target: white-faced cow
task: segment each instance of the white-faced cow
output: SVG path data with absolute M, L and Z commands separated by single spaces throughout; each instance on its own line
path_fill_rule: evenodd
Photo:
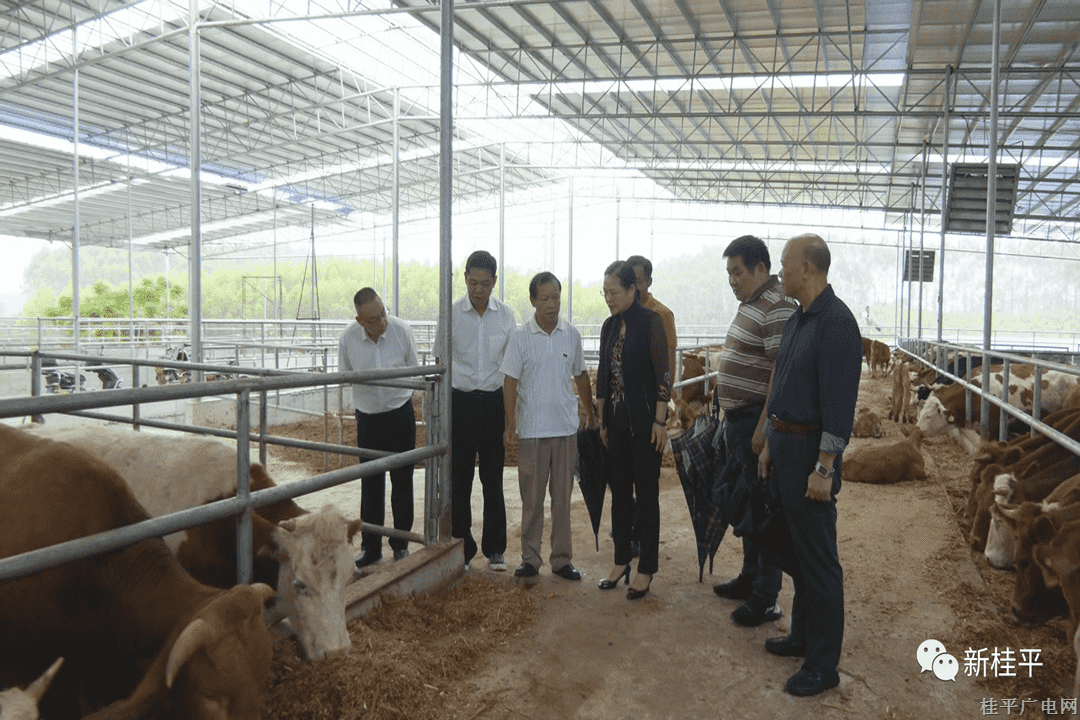
M 309 660 L 315 661 L 329 654 L 349 652 L 350 644 L 345 624 L 345 588 L 354 575 L 350 540 L 361 527 L 359 519 L 348 523 L 334 508 L 323 508 L 320 521 L 307 520 L 307 512 L 288 499 L 256 509 L 253 515 L 253 579 L 277 587 L 279 608 L 267 620 L 287 616 Z M 34 432 L 69 442 L 113 466 L 128 483 L 137 498 L 154 517 L 236 495 L 236 446 L 212 438 L 139 432 L 116 426 L 60 428 L 42 427 Z M 193 528 L 165 538 L 182 564 L 198 581 L 221 588 L 232 587 L 236 578 L 236 525 L 232 517 Z M 261 464 L 252 463 L 249 477 L 252 491 L 275 486 Z
M 41 702 L 42 715 L 52 720 L 115 720 L 151 717 L 179 720 L 259 720 L 273 653 L 273 639 L 263 619 L 263 604 L 275 591 L 264 584 L 222 590 L 197 583 L 180 565 L 163 541 L 154 537 L 112 552 L 0 584 L 0 682 L 20 684 L 37 676 L 59 656 L 66 661 Z M 0 424 L 0 455 L 4 460 L 0 483 L 0 557 L 9 557 L 150 519 L 118 474 L 105 463 L 74 447 Z
M 12 688 L 0 692 L 0 720 L 38 720 L 39 716 L 38 705 L 51 683 L 63 662 L 63 658 L 59 658 L 39 677 L 24 689 Z
M 934 389 L 919 412 L 917 423 L 925 436 L 932 436 L 944 432 L 951 423 L 963 424 L 966 417 L 965 400 L 965 389 L 959 383 Z M 1041 410 L 1043 415 L 1062 409 L 1067 394 L 1076 381 L 1076 376 L 1057 371 L 1045 371 L 1041 377 Z M 1023 364 L 1010 365 L 1008 402 L 1015 407 L 1031 413 L 1033 407 L 1035 366 Z M 989 393 L 998 398 L 1002 396 L 1003 366 L 991 366 Z M 972 423 L 981 421 L 981 399 L 973 395 L 972 402 Z M 1001 411 L 991 403 L 989 417 L 991 430 L 996 429 Z M 980 369 L 972 372 L 970 383 L 982 387 Z

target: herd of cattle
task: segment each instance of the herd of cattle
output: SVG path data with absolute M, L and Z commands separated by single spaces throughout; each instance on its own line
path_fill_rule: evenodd
M 309 661 L 350 650 L 345 614 L 345 586 L 354 575 L 351 538 L 362 527 L 359 519 L 348 523 L 332 506 L 311 514 L 288 500 L 257 508 L 253 516 L 253 585 L 235 585 L 236 525 L 231 517 L 164 538 L 146 539 L 122 550 L 0 584 L 0 687 L 14 688 L 0 695 L 0 720 L 36 719 L 38 699 L 44 717 L 108 719 L 155 717 L 194 720 L 254 720 L 260 717 L 272 656 L 270 625 L 286 616 Z M 5 460 L 0 486 L 0 557 L 7 557 L 116 528 L 236 494 L 236 449 L 214 439 L 157 435 L 110 427 L 17 429 L 0 424 L 0 454 Z M 252 491 L 275 485 L 262 466 L 254 462 L 249 473 Z
M 286 617 L 309 661 L 350 650 L 345 618 L 345 587 L 354 575 L 351 542 L 362 523 L 345 519 L 332 506 L 311 514 L 288 499 L 256 509 L 253 515 L 253 585 L 235 585 L 236 527 L 232 517 L 160 539 L 144 540 L 126 549 L 0 584 L 0 689 L 0 720 L 36 720 L 39 704 L 45 717 L 108 719 L 155 717 L 200 720 L 252 720 L 259 718 L 273 654 L 269 626 Z M 35 428 L 28 431 L 0 425 L 0 498 L 0 557 L 12 556 L 232 496 L 236 491 L 236 449 L 215 439 L 158 435 L 113 427 Z M 982 443 L 974 460 L 967 506 L 971 543 L 994 567 L 1015 569 L 1014 618 L 1037 622 L 1067 612 L 1075 649 L 1080 648 L 1080 457 L 1039 435 L 1021 434 L 1007 442 Z M 885 483 L 926 478 L 921 441 L 965 420 L 964 392 L 931 369 L 919 371 L 882 343 L 867 340 L 864 355 L 871 375 L 891 378 L 892 396 L 885 415 L 901 425 L 901 437 L 887 440 L 882 418 L 870 408 L 859 407 L 853 436 L 876 439 L 850 450 L 844 461 L 845 481 Z M 1042 374 L 1041 401 L 1044 423 L 1080 441 L 1080 385 L 1073 375 L 1048 370 Z M 671 403 L 669 435 L 685 431 L 706 406 L 710 383 L 687 386 Z M 1009 371 L 1009 401 L 1031 412 L 1034 374 L 1032 366 L 1016 364 Z M 719 346 L 684 357 L 683 379 L 699 377 L 719 366 Z M 275 486 L 263 465 L 252 463 L 249 477 L 252 491 Z M 991 366 L 991 390 L 1000 397 L 1004 377 L 1000 366 Z M 954 360 L 949 369 L 978 383 L 978 368 L 958 368 Z M 996 407 L 988 420 L 996 427 Z M 975 401 L 972 421 L 980 419 Z

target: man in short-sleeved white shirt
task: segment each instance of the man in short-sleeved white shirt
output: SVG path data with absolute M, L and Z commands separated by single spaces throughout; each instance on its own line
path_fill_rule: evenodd
M 515 572 L 518 577 L 536 576 L 542 563 L 540 552 L 544 521 L 544 498 L 550 481 L 552 525 L 550 563 L 554 573 L 568 580 L 581 580 L 581 574 L 572 564 L 570 503 L 577 452 L 578 404 L 572 385 L 576 385 L 579 395 L 587 408 L 588 428 L 598 425 L 592 407 L 591 384 L 584 365 L 582 344 L 579 331 L 559 315 L 561 307 L 561 283 L 551 272 L 541 272 L 530 282 L 530 301 L 535 309 L 534 316 L 512 335 L 501 368 L 504 375 L 504 397 L 506 420 L 505 442 L 509 445 L 518 440 L 518 473 L 522 504 L 522 562 Z
M 359 290 L 354 297 L 357 322 L 349 325 L 339 340 L 339 371 L 347 371 L 401 368 L 419 365 L 412 329 L 398 317 L 388 315 L 381 299 L 372 287 Z M 357 421 L 357 447 L 375 450 L 402 452 L 414 449 L 416 429 L 411 389 L 356 383 L 353 387 L 353 400 Z M 413 464 L 390 470 L 393 519 L 395 529 L 411 531 L 414 519 L 413 498 Z M 378 473 L 361 479 L 361 519 L 366 523 L 383 526 L 385 518 L 385 473 Z M 382 536 L 365 531 L 362 542 L 362 554 L 355 560 L 358 569 L 379 561 L 382 554 Z M 394 538 L 389 540 L 396 561 L 408 555 L 407 541 Z

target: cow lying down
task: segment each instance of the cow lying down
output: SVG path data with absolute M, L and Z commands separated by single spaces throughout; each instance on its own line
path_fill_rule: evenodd
M 345 586 L 355 575 L 351 539 L 361 526 L 359 519 L 348 523 L 332 506 L 310 515 L 290 499 L 256 509 L 253 515 L 253 579 L 278 588 L 278 607 L 267 616 L 267 623 L 287 616 L 308 659 L 314 661 L 331 654 L 349 651 L 351 644 L 345 618 Z M 42 426 L 33 430 L 36 434 L 68 442 L 114 467 L 128 484 L 137 500 L 155 517 L 236 495 L 236 445 L 207 437 L 139 432 L 120 426 L 95 426 L 60 428 Z M 234 519 L 230 517 L 164 538 L 183 566 L 199 581 L 223 589 L 236 584 L 236 535 Z M 249 476 L 252 491 L 276 486 L 262 465 L 252 462 Z
M 26 689 L 12 688 L 0 692 L 0 720 L 39 720 L 38 705 L 51 683 L 63 662 L 63 658 L 59 658 L 38 678 L 31 683 Z
M 183 569 L 162 540 L 151 537 L 119 550 L 0 584 L 0 682 L 21 684 L 37 676 L 59 656 L 66 661 L 41 701 L 41 714 L 50 720 L 128 720 L 151 717 L 173 720 L 259 720 L 270 671 L 274 641 L 263 619 L 263 605 L 275 592 L 261 583 L 224 590 L 200 584 Z M 0 425 L 0 557 L 8 557 L 150 519 L 120 476 L 106 464 L 72 446 Z
M 927 476 L 921 451 L 921 432 L 915 426 L 903 440 L 888 444 L 879 443 L 860 447 L 844 454 L 842 466 L 843 480 L 852 482 L 878 484 L 894 483 L 909 480 L 924 480 Z

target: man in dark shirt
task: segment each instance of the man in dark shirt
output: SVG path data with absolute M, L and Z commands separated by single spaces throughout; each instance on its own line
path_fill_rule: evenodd
M 804 657 L 802 668 L 786 682 L 785 690 L 794 695 L 815 695 L 839 684 L 838 666 L 843 634 L 843 575 L 838 556 L 836 536 L 836 496 L 841 486 L 842 454 L 852 430 L 861 369 L 862 349 L 858 323 L 847 306 L 837 297 L 827 279 L 831 256 L 825 241 L 817 235 L 802 235 L 789 240 L 782 254 L 781 293 L 797 300 L 800 306 L 786 322 L 775 366 L 773 386 L 767 406 L 769 419 L 764 428 L 768 440 L 759 457 L 759 476 L 766 479 L 771 472 L 783 505 L 797 563 L 790 635 L 766 640 L 765 649 L 775 655 Z

